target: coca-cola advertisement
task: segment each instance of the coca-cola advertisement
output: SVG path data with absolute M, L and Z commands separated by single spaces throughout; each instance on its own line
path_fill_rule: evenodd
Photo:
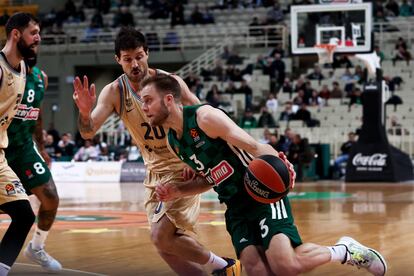
M 377 153 L 375 153 L 371 155 L 364 155 L 361 153 L 357 153 L 352 159 L 352 165 L 355 166 L 357 171 L 382 171 L 385 166 L 386 168 L 387 164 L 387 154 Z

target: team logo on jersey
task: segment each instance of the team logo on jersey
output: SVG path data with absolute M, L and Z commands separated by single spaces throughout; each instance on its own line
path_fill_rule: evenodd
M 20 104 L 17 112 L 15 116 L 15 118 L 23 120 L 37 120 L 39 116 L 40 110 L 39 108 L 35 108 L 30 106 L 28 108 L 28 106 L 24 104 Z
M 126 107 L 126 111 L 129 112 L 133 110 L 135 108 L 131 105 L 133 105 L 132 99 L 130 98 L 126 98 L 125 103 Z
M 6 184 L 5 188 L 7 196 L 8 195 L 12 195 L 16 194 L 16 192 L 15 188 L 13 184 Z
M 223 160 L 217 165 L 211 169 L 208 169 L 207 173 L 203 174 L 207 181 L 212 184 L 218 185 L 231 176 L 234 172 L 234 170 L 232 166 L 225 160 Z
M 193 128 L 193 129 L 190 130 L 190 136 L 192 137 L 194 142 L 198 142 L 200 139 L 200 137 L 197 130 Z

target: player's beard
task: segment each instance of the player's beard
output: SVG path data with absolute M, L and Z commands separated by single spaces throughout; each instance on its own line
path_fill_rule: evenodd
M 162 100 L 161 102 L 161 107 L 156 117 L 154 117 L 153 122 L 152 120 L 151 125 L 156 126 L 160 126 L 160 125 L 164 124 L 167 119 L 169 115 L 169 112 L 166 106 Z
M 17 43 L 17 48 L 21 55 L 24 59 L 28 59 L 31 58 L 36 57 L 37 54 L 31 47 L 38 44 L 39 43 L 35 43 L 28 45 L 23 39 L 21 37 Z
M 146 69 L 142 70 L 140 70 L 144 68 L 140 68 L 136 69 L 139 70 L 139 74 L 137 75 L 135 75 L 132 73 L 136 71 L 134 70 L 132 70 L 127 76 L 131 82 L 141 83 L 140 82 L 147 76 L 148 70 Z

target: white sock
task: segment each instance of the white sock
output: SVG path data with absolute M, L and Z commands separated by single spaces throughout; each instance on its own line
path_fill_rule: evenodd
M 10 268 L 9 266 L 3 263 L 0 263 L 0 276 L 7 276 L 9 272 Z
M 42 249 L 44 246 L 45 241 L 48 235 L 49 231 L 45 231 L 41 230 L 36 226 L 36 228 L 31 242 L 32 244 L 32 248 L 36 250 Z
M 335 262 L 338 261 L 342 262 L 348 258 L 348 254 L 347 249 L 345 245 L 334 245 L 336 246 L 332 246 L 326 247 L 330 250 L 331 254 L 331 262 Z
M 203 265 L 211 272 L 221 269 L 227 266 L 227 261 L 220 257 L 216 255 L 212 252 L 210 252 L 210 257 L 207 263 Z

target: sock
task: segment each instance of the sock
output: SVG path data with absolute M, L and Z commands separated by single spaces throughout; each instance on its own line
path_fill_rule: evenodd
M 212 252 L 210 252 L 210 256 L 208 262 L 205 264 L 203 265 L 211 272 L 212 272 L 216 270 L 222 269 L 228 265 L 227 261 L 220 257 L 216 255 Z
M 328 247 L 326 247 L 330 250 L 331 254 L 331 262 L 339 261 L 342 262 L 348 259 L 348 254 L 347 249 L 345 245 L 337 245 Z
M 44 246 L 45 241 L 49 232 L 41 230 L 36 226 L 36 228 L 31 242 L 32 244 L 32 248 L 36 250 L 42 249 Z
M 0 263 L 0 276 L 7 276 L 9 272 L 10 268 L 9 266 L 3 263 Z

